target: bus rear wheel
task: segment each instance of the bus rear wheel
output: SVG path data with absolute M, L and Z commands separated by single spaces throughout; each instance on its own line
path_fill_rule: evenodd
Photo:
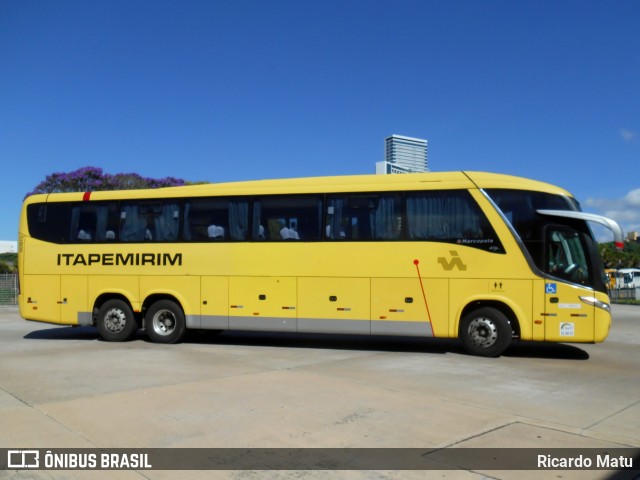
M 128 303 L 122 300 L 117 299 L 107 300 L 99 309 L 97 317 L 97 328 L 100 335 L 104 340 L 115 342 L 121 342 L 130 340 L 135 334 L 138 329 L 138 326 L 132 310 Z
M 186 331 L 186 327 L 185 316 L 180 306 L 171 300 L 159 300 L 153 304 L 148 310 L 145 316 L 145 330 L 150 339 L 157 343 L 173 344 L 178 342 L 183 338 Z
M 492 307 L 483 307 L 469 312 L 462 320 L 460 331 L 460 337 L 466 351 L 474 355 L 489 357 L 496 357 L 503 353 L 510 345 L 513 332 L 510 322 L 502 312 Z

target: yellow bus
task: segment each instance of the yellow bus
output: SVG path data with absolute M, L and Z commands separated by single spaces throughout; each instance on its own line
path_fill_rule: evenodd
M 562 188 L 523 178 L 479 172 L 453 172 L 400 175 L 372 175 L 266 180 L 142 190 L 41 194 L 28 197 L 23 204 L 19 233 L 20 314 L 24 319 L 66 325 L 94 325 L 106 341 L 127 341 L 142 328 L 153 341 L 170 344 L 181 340 L 187 329 L 277 331 L 460 338 L 468 353 L 497 357 L 516 339 L 531 341 L 602 342 L 608 335 L 611 319 L 604 271 L 588 221 L 595 221 L 612 229 L 616 243 L 624 240 L 620 227 L 610 219 L 580 211 L 578 202 Z
M 620 288 L 620 285 L 622 282 L 623 275 L 619 273 L 617 269 L 613 268 L 608 268 L 610 269 L 605 269 L 605 273 L 607 277 L 608 283 L 608 289 L 610 290 Z

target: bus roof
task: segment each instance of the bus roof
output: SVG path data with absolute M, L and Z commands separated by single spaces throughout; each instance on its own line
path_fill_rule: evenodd
M 389 175 L 364 175 L 313 177 L 256 180 L 220 183 L 211 183 L 153 189 L 39 194 L 29 197 L 24 202 L 98 200 L 138 198 L 174 198 L 194 196 L 250 195 L 269 194 L 302 193 L 363 192 L 397 190 L 499 188 L 540 191 L 550 193 L 571 196 L 569 192 L 553 185 L 520 177 L 493 173 L 456 171 L 454 172 L 435 172 Z

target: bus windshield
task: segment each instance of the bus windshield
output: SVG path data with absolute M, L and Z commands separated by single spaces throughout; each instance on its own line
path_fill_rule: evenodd
M 489 189 L 485 191 L 511 224 L 534 265 L 545 275 L 606 292 L 606 284 L 604 271 L 593 235 L 586 221 L 582 219 L 542 214 L 541 212 L 567 211 L 580 212 L 579 204 L 571 197 L 540 192 L 500 189 Z

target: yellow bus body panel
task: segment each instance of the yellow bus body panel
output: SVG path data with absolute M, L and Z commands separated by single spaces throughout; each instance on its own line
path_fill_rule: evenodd
M 594 336 L 593 341 L 597 343 L 602 342 L 606 339 L 609 334 L 611 326 L 611 313 L 599 308 L 594 308 L 595 317 L 594 322 Z M 598 301 L 608 304 L 609 302 L 609 297 L 603 293 L 599 292 L 595 292 L 595 296 Z
M 50 274 L 30 274 L 22 273 L 20 282 L 21 288 L 21 292 L 19 298 L 19 305 L 21 316 L 26 319 L 51 323 L 61 323 L 60 310 L 60 275 Z
M 296 277 L 231 276 L 229 280 L 229 324 L 231 329 L 245 330 L 286 331 L 296 332 L 296 309 L 297 305 L 296 290 Z
M 520 339 L 577 342 L 605 340 L 610 326 L 610 313 L 581 303 L 578 296 L 591 295 L 608 304 L 607 295 L 557 281 L 557 301 L 544 291 L 549 281 L 534 273 L 508 226 L 479 188 L 519 188 L 569 196 L 565 189 L 517 177 L 476 172 L 447 172 L 408 175 L 336 177 L 252 181 L 133 191 L 91 192 L 90 201 L 110 200 L 313 193 L 317 194 L 454 189 L 466 189 L 485 213 L 507 253 L 495 253 L 461 244 L 417 241 L 322 242 L 135 243 L 51 244 L 29 237 L 25 207 L 34 202 L 83 201 L 83 192 L 32 196 L 25 200 L 19 231 L 20 311 L 24 319 L 72 325 L 90 323 L 97 299 L 103 296 L 123 297 L 139 313 L 150 297 L 159 296 L 176 298 L 184 310 L 188 328 L 277 330 L 281 331 L 419 335 L 456 338 L 463 312 L 476 302 L 503 304 L 518 320 Z
M 201 313 L 200 317 L 193 317 L 189 323 L 189 317 L 187 317 L 188 324 L 192 328 L 215 329 L 229 329 L 229 277 L 225 276 L 211 276 L 203 275 L 201 278 L 201 288 L 200 292 L 201 304 Z
M 370 318 L 370 279 L 354 277 L 316 277 L 311 276 L 298 278 L 299 292 L 299 329 L 306 332 L 319 331 L 335 331 L 339 333 L 371 333 Z M 321 327 L 323 321 L 328 320 L 331 326 Z

